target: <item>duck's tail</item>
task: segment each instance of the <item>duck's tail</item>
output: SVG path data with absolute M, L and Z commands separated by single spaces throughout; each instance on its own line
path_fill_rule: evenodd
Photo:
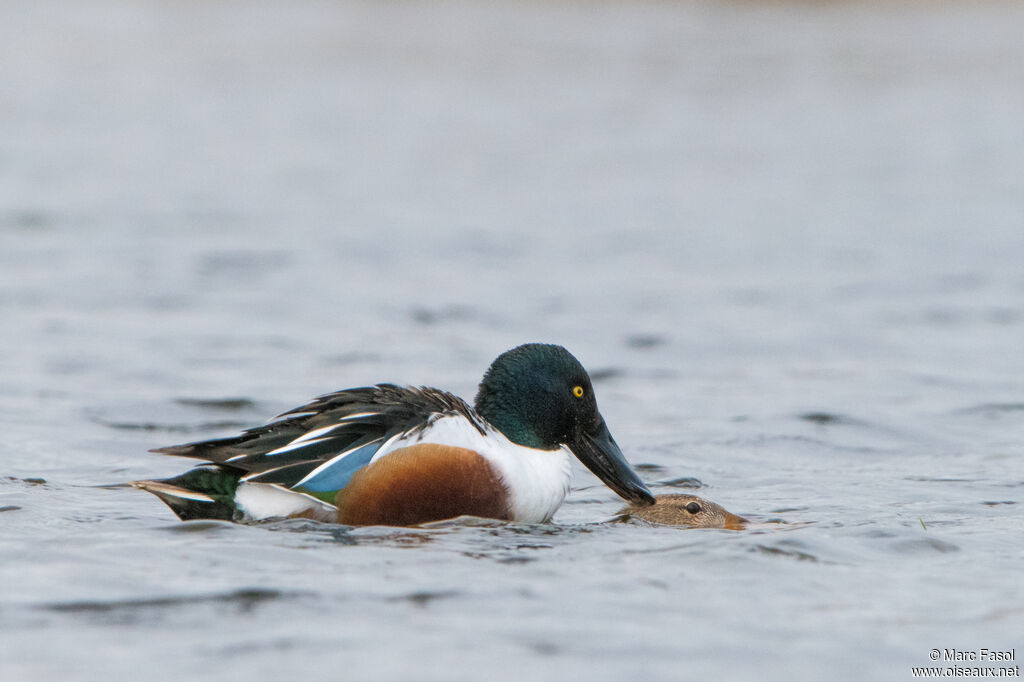
M 235 495 L 239 485 L 240 472 L 235 472 L 219 467 L 197 467 L 177 477 L 159 480 L 147 480 L 133 481 L 130 485 L 153 494 L 166 504 L 181 520 L 214 519 L 233 521 L 241 520 L 242 515 L 235 502 Z
M 199 466 L 177 477 L 167 479 L 133 481 L 131 485 L 151 493 L 163 501 L 181 520 L 214 519 L 238 522 L 249 522 L 283 518 L 304 518 L 331 523 L 336 522 L 337 507 L 311 495 L 272 484 L 240 482 L 241 472 L 218 466 Z

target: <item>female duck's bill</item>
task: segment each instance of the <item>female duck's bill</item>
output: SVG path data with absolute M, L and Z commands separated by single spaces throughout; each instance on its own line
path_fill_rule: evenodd
M 641 506 L 633 505 L 624 509 L 620 513 L 625 516 L 663 525 L 672 525 L 699 528 L 716 528 L 734 530 L 743 530 L 746 526 L 747 520 L 729 512 L 716 503 L 697 496 L 686 494 L 665 494 L 656 496 L 653 505 Z

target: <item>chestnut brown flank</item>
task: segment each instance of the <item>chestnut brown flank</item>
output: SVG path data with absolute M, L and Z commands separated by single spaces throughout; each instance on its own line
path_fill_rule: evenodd
M 472 450 L 439 444 L 418 444 L 397 450 L 357 471 L 348 485 L 338 493 L 336 503 L 338 508 L 337 522 L 349 525 L 385 525 L 404 526 L 468 515 L 509 520 L 508 493 L 495 472 L 484 458 Z

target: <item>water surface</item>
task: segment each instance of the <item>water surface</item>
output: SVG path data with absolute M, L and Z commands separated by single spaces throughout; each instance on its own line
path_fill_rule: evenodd
M 0 678 L 41 679 L 321 678 L 333 669 L 341 679 L 907 679 L 933 648 L 1024 648 L 1023 544 L 1024 356 L 1024 9 L 1012 3 L 632 3 L 114 2 L 4 3 L 0 32 L 0 458 Z M 326 391 L 383 380 L 444 387 L 471 399 L 482 371 L 500 351 L 532 339 L 566 344 L 593 372 L 602 410 L 617 440 L 655 492 L 694 491 L 762 524 L 751 532 L 693 531 L 604 523 L 622 504 L 580 466 L 571 495 L 551 526 L 451 525 L 428 529 L 349 529 L 305 522 L 249 527 L 210 522 L 182 524 L 153 496 L 108 484 L 179 473 L 191 463 L 145 453 L 150 447 L 234 433 Z

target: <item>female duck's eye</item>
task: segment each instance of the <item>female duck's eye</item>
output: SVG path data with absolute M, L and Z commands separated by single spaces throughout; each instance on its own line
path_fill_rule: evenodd
M 700 505 L 696 502 L 691 502 L 686 505 L 686 509 L 690 514 L 695 514 L 700 513 L 701 509 Z
M 582 398 L 584 394 L 584 388 L 578 385 L 573 388 L 573 392 L 574 396 L 578 398 Z

